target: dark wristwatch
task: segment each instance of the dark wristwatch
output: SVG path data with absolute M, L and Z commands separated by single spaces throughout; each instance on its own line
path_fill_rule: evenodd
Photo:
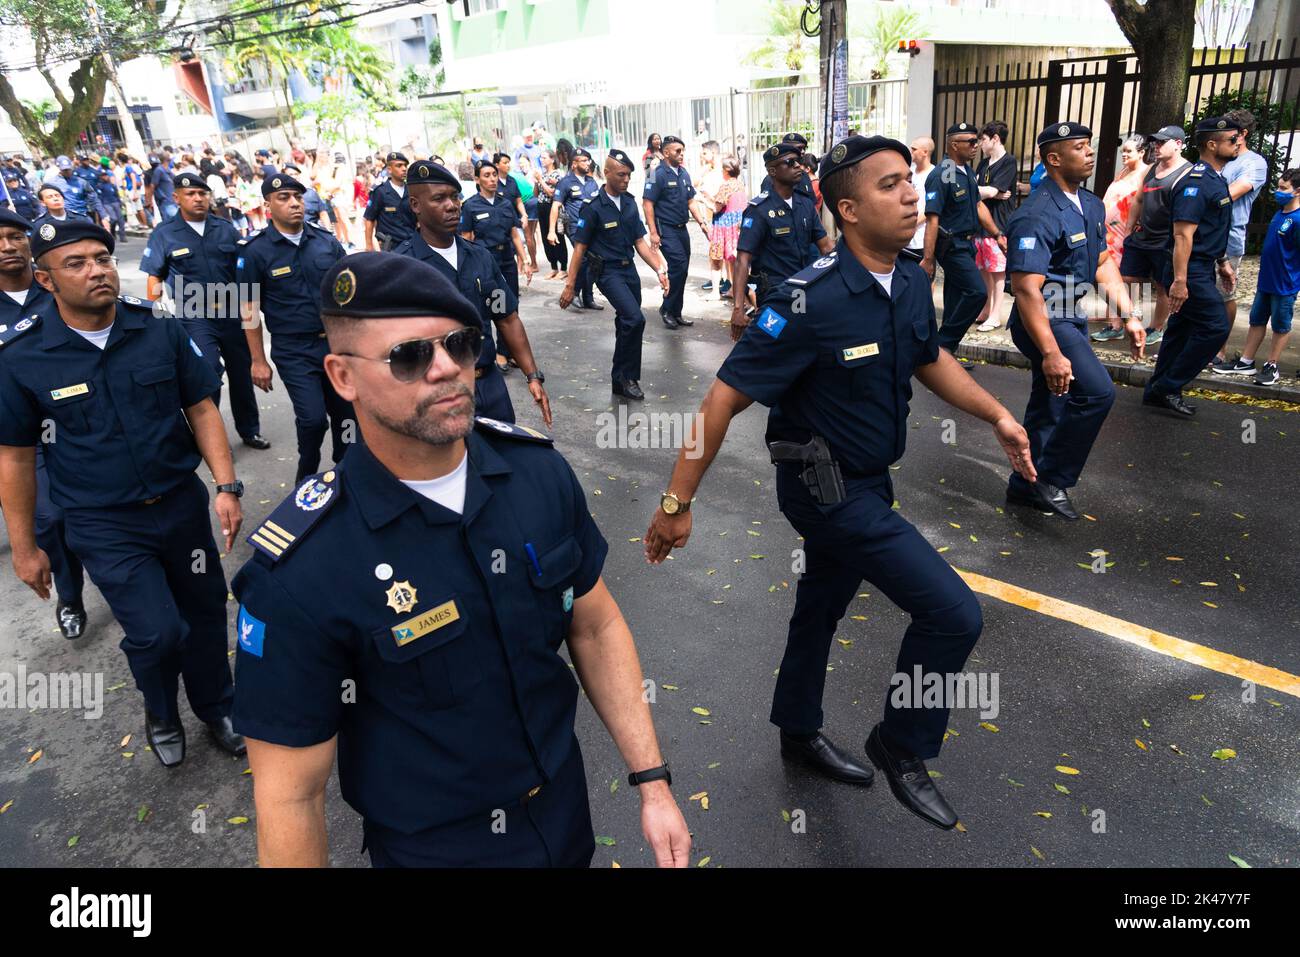
M 233 494 L 237 497 L 241 497 L 244 493 L 244 483 L 240 480 L 236 480 L 234 483 L 218 484 L 215 489 L 219 494 L 224 492 Z
M 661 766 L 638 772 L 629 773 L 628 781 L 631 786 L 638 786 L 642 784 L 658 780 L 664 780 L 671 787 L 672 781 L 668 763 L 666 762 Z
M 543 373 L 540 369 L 536 369 L 534 372 L 530 373 L 526 376 L 526 379 L 529 383 L 534 381 L 545 384 L 545 377 Z

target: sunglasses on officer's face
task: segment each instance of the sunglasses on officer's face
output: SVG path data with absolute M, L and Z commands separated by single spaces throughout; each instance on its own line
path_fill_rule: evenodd
M 777 167 L 783 166 L 790 168 L 800 165 L 800 160 L 796 157 L 789 157 L 774 162 L 770 165 Z
M 394 378 L 400 382 L 408 383 L 417 381 L 425 376 L 435 357 L 437 346 L 441 345 L 451 359 L 463 368 L 473 365 L 478 357 L 482 341 L 482 333 L 479 328 L 465 327 L 440 337 L 410 340 L 394 344 L 386 358 L 376 358 L 345 352 L 337 354 L 387 363 Z

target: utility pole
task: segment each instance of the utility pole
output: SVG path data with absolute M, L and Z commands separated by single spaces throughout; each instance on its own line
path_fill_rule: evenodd
M 847 135 L 847 40 L 846 36 L 847 0 L 820 0 L 820 48 L 819 53 L 821 100 L 821 127 L 818 150 L 824 154 L 833 144 Z
M 104 40 L 101 17 L 94 0 L 86 0 L 87 5 L 96 42 L 102 52 L 103 59 L 109 80 L 115 93 L 116 106 L 128 153 L 143 161 L 146 154 L 143 142 L 130 115 L 129 105 L 120 83 L 115 62 Z

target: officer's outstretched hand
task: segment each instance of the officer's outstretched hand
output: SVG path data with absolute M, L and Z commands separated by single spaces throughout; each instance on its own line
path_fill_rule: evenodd
M 1187 300 L 1188 296 L 1187 284 L 1185 279 L 1175 279 L 1170 286 L 1168 292 L 1169 307 L 1171 315 L 1178 313 L 1183 305 Z
M 689 511 L 670 516 L 660 508 L 656 508 L 645 536 L 645 554 L 648 562 L 652 564 L 662 563 L 674 546 L 679 548 L 685 546 L 689 538 L 692 526 L 692 515 Z
M 528 388 L 530 393 L 542 412 L 544 422 L 548 428 L 552 426 L 552 416 L 548 396 L 542 384 L 537 381 L 529 381 Z
M 1042 369 L 1048 387 L 1052 394 L 1060 396 L 1067 392 L 1072 378 L 1072 366 L 1069 359 L 1061 352 L 1057 352 L 1043 358 Z
M 994 422 L 995 436 L 1007 455 L 1013 469 L 1030 483 L 1037 481 L 1037 473 L 1032 461 L 1029 438 L 1023 425 L 1008 414 Z
M 251 377 L 254 384 L 263 391 L 271 391 L 273 387 L 272 385 L 273 373 L 269 364 L 263 360 L 254 359 L 251 365 Z
M 213 500 L 213 509 L 219 520 L 227 553 L 231 550 L 242 523 L 242 510 L 240 504 L 239 497 L 229 492 L 219 492 Z
M 1146 342 L 1146 331 L 1142 320 L 1138 318 L 1130 318 L 1125 324 L 1124 328 L 1129 338 L 1132 356 L 1136 360 L 1144 359 L 1144 350 Z
M 534 266 L 530 263 L 523 263 L 521 271 L 523 272 L 526 278 L 526 286 L 530 286 L 535 271 Z
M 49 599 L 52 579 L 51 568 L 48 555 L 38 547 L 34 551 L 21 553 L 17 550 L 13 550 L 12 561 L 17 577 L 29 587 L 43 600 Z
M 691 843 L 689 830 L 679 809 L 666 785 L 661 790 L 643 793 L 641 818 L 643 833 L 655 854 L 656 866 L 662 868 L 688 868 Z M 644 784 L 640 788 L 647 788 L 652 785 Z
M 745 310 L 743 299 L 737 299 L 730 320 L 730 334 L 733 342 L 739 342 L 751 320 Z
M 567 309 L 572 302 L 575 296 L 575 290 L 572 284 L 566 284 L 559 296 L 558 302 L 561 309 Z

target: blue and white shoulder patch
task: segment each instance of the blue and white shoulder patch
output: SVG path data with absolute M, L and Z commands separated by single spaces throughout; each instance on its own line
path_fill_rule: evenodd
M 18 338 L 31 329 L 38 325 L 41 320 L 39 314 L 34 314 L 16 322 L 11 326 L 0 324 L 0 347 L 7 345 Z
M 291 495 L 280 503 L 267 519 L 248 536 L 247 541 L 273 561 L 281 559 L 301 541 L 340 496 L 338 474 L 335 469 L 305 478 Z
M 758 329 L 775 339 L 779 337 L 787 324 L 788 320 L 769 307 L 765 308 L 754 321 Z
M 541 431 L 522 425 L 509 423 L 482 416 L 476 416 L 475 422 L 478 429 L 488 433 L 494 433 L 525 441 L 529 441 L 547 445 L 553 445 L 553 439 Z
M 252 614 L 241 604 L 239 611 L 237 629 L 239 649 L 260 658 L 263 654 L 263 650 L 265 634 L 265 623 Z
M 793 285 L 805 286 L 828 274 L 833 271 L 831 267 L 835 266 L 838 262 L 836 249 L 821 257 L 786 281 Z
M 1022 237 L 1018 239 L 1018 250 L 1030 251 L 1036 248 L 1036 237 Z

